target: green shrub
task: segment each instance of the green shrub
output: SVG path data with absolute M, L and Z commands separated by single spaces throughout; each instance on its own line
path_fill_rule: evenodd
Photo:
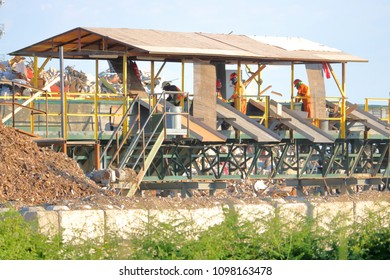
M 1 213 L 0 220 L 0 259 L 17 260 L 23 259 L 27 260 L 34 259 L 49 259 L 56 258 L 58 254 L 58 250 L 60 249 L 57 236 L 50 241 L 45 235 L 40 234 L 34 229 L 35 225 L 25 222 L 19 212 L 12 210 Z
M 205 230 L 198 230 L 192 222 L 185 219 L 176 217 L 166 222 L 160 222 L 154 217 L 150 217 L 136 234 L 127 239 L 122 239 L 114 235 L 106 236 L 104 240 L 90 240 L 80 243 L 65 243 L 61 241 L 60 235 L 50 238 L 36 231 L 37 225 L 25 221 L 18 211 L 3 212 L 0 217 L 0 259 L 16 260 L 21 259 L 55 259 L 92 260 L 109 259 L 113 260 L 126 259 L 175 260 L 254 260 L 259 259 L 274 260 L 301 260 L 364 259 L 383 260 L 390 259 L 390 238 L 389 213 L 387 209 L 369 214 L 365 220 L 352 223 L 341 215 L 336 216 L 325 226 L 319 226 L 319 220 L 296 216 L 293 224 L 280 218 L 278 214 L 269 218 L 250 221 L 240 219 L 240 215 L 232 208 L 224 211 L 224 221 Z

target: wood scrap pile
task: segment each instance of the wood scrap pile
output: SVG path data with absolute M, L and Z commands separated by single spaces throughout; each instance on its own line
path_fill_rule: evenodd
M 92 196 L 114 196 L 110 192 L 104 191 L 85 175 L 74 160 L 61 153 L 45 148 L 39 148 L 28 136 L 20 134 L 12 128 L 0 125 L 0 204 L 6 204 L 10 202 L 14 205 L 27 205 L 54 204 L 58 201 L 69 200 L 77 198 Z

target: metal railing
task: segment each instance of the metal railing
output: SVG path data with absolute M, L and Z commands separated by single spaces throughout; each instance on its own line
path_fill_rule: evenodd
M 18 86 L 23 86 L 37 92 L 35 92 L 29 96 L 17 96 L 13 94 L 6 96 L 0 96 L 1 105 L 13 106 L 12 111 L 2 119 L 3 123 L 8 123 L 12 118 L 12 126 L 17 127 L 29 127 L 31 133 L 36 133 L 35 128 L 38 121 L 34 118 L 34 114 L 45 114 L 46 137 L 48 137 L 49 129 L 51 127 L 58 127 L 59 124 L 52 118 L 61 117 L 62 115 L 60 110 L 56 111 L 61 99 L 58 93 L 49 92 L 18 83 L 9 82 L 10 85 L 14 84 Z M 64 96 L 65 102 L 65 106 L 64 110 L 65 120 L 64 139 L 69 139 L 69 128 L 73 122 L 68 118 L 77 117 L 87 117 L 91 119 L 87 121 L 93 126 L 94 135 L 92 138 L 97 141 L 99 138 L 98 132 L 99 122 L 99 118 L 104 117 L 108 117 L 112 118 L 119 117 L 123 117 L 126 113 L 125 109 L 120 113 L 105 113 L 99 112 L 99 105 L 107 101 L 116 102 L 120 105 L 127 104 L 131 102 L 133 98 L 125 97 L 122 95 L 118 95 L 103 93 L 98 94 L 97 98 L 95 97 L 95 93 L 78 93 L 66 92 Z M 69 108 L 71 104 L 78 104 L 78 102 L 91 102 L 91 113 L 69 112 Z M 30 120 L 25 119 L 22 121 L 26 124 L 21 124 L 15 119 L 15 115 L 19 113 L 23 108 L 28 109 L 34 112 L 29 119 Z M 45 109 L 38 108 L 43 100 Z
M 133 169 L 138 163 L 142 156 L 143 159 L 143 163 L 145 163 L 146 156 L 145 152 L 150 143 L 151 143 L 152 138 L 156 135 L 157 129 L 165 118 L 165 114 L 162 114 L 156 125 L 155 125 L 153 130 L 149 136 L 149 138 L 146 138 L 145 131 L 150 124 L 152 117 L 156 111 L 164 95 L 162 93 L 154 106 L 150 108 L 150 113 L 148 117 L 145 121 L 141 129 L 137 133 L 132 140 L 130 145 L 127 150 L 125 154 L 122 158 L 117 168 L 123 168 L 127 163 L 129 159 L 133 154 L 138 144 L 142 143 L 142 150 L 137 156 L 133 165 Z M 141 168 L 145 169 L 145 165 Z M 118 154 L 121 151 L 117 151 Z M 111 161 L 109 165 L 111 165 Z
M 12 122 L 12 127 L 16 128 L 16 115 L 24 109 L 29 110 L 30 112 L 30 131 L 33 135 L 35 133 L 34 128 L 34 114 L 41 114 L 45 115 L 45 119 L 46 137 L 48 136 L 48 110 L 48 101 L 47 92 L 44 90 L 38 89 L 28 85 L 11 81 L 9 82 L 2 82 L 3 85 L 6 84 L 10 85 L 12 88 L 12 94 L 8 96 L 0 96 L 0 106 L 12 106 L 11 113 L 2 118 L 2 123 L 6 124 L 11 118 Z M 42 110 L 34 108 L 34 101 L 39 99 L 44 94 L 45 101 L 45 110 Z M 31 92 L 29 96 L 15 96 L 16 86 L 27 89 Z M 21 104 L 18 102 L 22 100 L 26 100 Z M 11 100 L 11 103 L 6 101 Z
M 269 127 L 270 111 L 270 96 L 265 96 L 251 95 L 247 95 L 245 96 L 249 99 L 254 99 L 257 101 L 255 102 L 263 103 L 264 111 L 262 116 L 253 116 L 249 115 L 250 118 L 253 119 L 257 120 L 260 124 L 265 124 L 263 125 L 267 128 Z
M 388 103 L 385 105 L 381 105 L 384 106 L 380 108 L 387 107 L 387 116 L 385 117 L 380 116 L 379 118 L 384 121 L 388 122 L 390 125 L 390 98 L 365 98 L 365 111 L 369 113 L 370 107 L 369 103 L 371 102 Z
M 112 165 L 114 160 L 117 159 L 119 163 L 119 155 L 120 151 L 124 145 L 131 134 L 136 123 L 138 122 L 139 124 L 140 116 L 140 99 L 138 95 L 133 101 L 126 111 L 121 120 L 117 125 L 106 145 L 100 157 L 101 162 L 105 155 L 106 156 L 109 148 L 110 148 L 113 141 L 115 139 L 117 140 L 117 144 L 120 136 L 119 134 L 123 133 L 123 127 L 124 123 L 129 121 L 129 116 L 130 118 L 131 113 L 134 109 L 135 104 L 138 104 L 138 112 L 133 122 L 122 137 L 121 141 L 117 147 L 116 151 L 112 159 L 108 165 L 107 168 L 108 168 Z

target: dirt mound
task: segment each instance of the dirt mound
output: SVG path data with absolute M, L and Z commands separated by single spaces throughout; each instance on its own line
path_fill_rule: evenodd
M 27 136 L 19 133 L 12 128 L 0 125 L 0 203 L 12 202 L 15 205 L 25 205 L 54 204 L 58 201 L 69 199 L 83 198 L 91 196 L 101 195 L 108 196 L 113 195 L 104 191 L 91 180 L 87 178 L 76 162 L 62 153 L 58 153 L 48 148 L 40 148 Z

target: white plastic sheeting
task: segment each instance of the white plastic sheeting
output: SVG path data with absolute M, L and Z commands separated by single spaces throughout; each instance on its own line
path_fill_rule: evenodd
M 251 38 L 262 43 L 281 48 L 288 51 L 309 51 L 332 52 L 343 52 L 335 48 L 332 48 L 322 44 L 298 37 L 285 37 L 263 36 L 248 36 Z

